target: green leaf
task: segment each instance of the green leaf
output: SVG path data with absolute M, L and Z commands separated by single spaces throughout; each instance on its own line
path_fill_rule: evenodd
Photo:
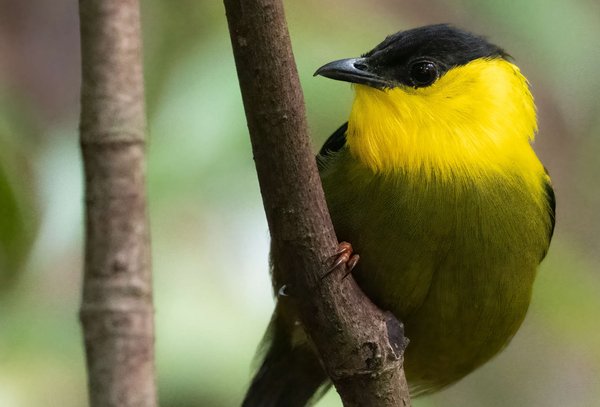
M 23 267 L 32 244 L 37 222 L 34 209 L 32 188 L 33 182 L 28 160 L 26 155 L 21 151 L 27 143 L 15 143 L 15 137 L 23 137 L 27 131 L 26 126 L 15 125 L 19 120 L 8 121 L 6 117 L 14 119 L 20 116 L 12 109 L 8 108 L 1 111 L 8 112 L 7 117 L 0 116 L 0 292 L 8 288 Z M 7 107 L 5 103 L 0 103 L 1 107 Z

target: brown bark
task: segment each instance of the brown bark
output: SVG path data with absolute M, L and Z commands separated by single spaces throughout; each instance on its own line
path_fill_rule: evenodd
M 299 303 L 302 322 L 319 351 L 325 368 L 341 396 L 345 406 L 410 406 L 410 400 L 402 366 L 402 358 L 405 342 L 402 326 L 392 315 L 382 312 L 363 294 L 352 277 L 342 279 L 343 270 L 338 270 L 327 278 L 323 278 L 338 245 L 326 205 L 308 135 L 303 98 L 293 57 L 281 0 L 224 0 L 235 59 L 262 196 L 273 243 L 273 256 L 276 267 L 286 272 L 289 292 Z
M 146 125 L 142 69 L 141 42 L 138 0 L 80 0 L 82 71 L 80 138 L 85 171 L 86 237 L 83 294 L 80 316 L 84 333 L 88 373 L 90 405 L 94 407 L 151 407 L 157 405 L 154 372 L 154 332 L 149 234 L 146 206 L 145 179 L 145 137 Z

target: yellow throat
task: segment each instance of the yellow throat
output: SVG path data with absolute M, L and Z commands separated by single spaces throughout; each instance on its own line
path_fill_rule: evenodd
M 403 87 L 381 90 L 362 85 L 355 85 L 356 94 L 348 124 L 347 142 L 351 152 L 361 163 L 377 173 L 387 174 L 396 172 L 419 173 L 428 178 L 434 177 L 440 180 L 454 180 L 465 177 L 472 179 L 510 173 L 514 170 L 521 174 L 529 174 L 532 183 L 539 183 L 540 175 L 545 171 L 530 146 L 537 129 L 535 107 L 527 82 L 517 66 L 502 58 L 481 58 L 451 69 L 429 87 L 419 88 Z

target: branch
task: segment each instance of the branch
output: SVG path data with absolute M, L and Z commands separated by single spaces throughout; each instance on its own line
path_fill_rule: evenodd
M 86 231 L 85 268 L 80 316 L 84 333 L 88 373 L 90 405 L 94 407 L 151 407 L 157 405 L 154 374 L 154 330 L 148 221 L 146 211 L 145 172 L 145 136 L 146 126 L 141 55 L 141 44 L 138 0 L 80 0 L 82 72 L 80 138 L 85 170 Z
M 302 323 L 319 351 L 325 368 L 341 396 L 345 406 L 410 406 L 410 400 L 402 366 L 402 359 L 405 342 L 402 325 L 390 314 L 382 312 L 365 296 L 351 277 L 344 279 L 336 272 L 329 278 L 322 279 L 335 252 L 337 244 L 309 140 L 303 98 L 293 57 L 281 0 L 224 0 L 232 43 L 263 201 L 273 243 L 273 257 L 277 268 L 285 271 L 300 309 Z

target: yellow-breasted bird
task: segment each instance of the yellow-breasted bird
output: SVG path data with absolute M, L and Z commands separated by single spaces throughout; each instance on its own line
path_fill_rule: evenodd
M 554 195 L 548 175 L 530 145 L 537 130 L 535 107 L 527 81 L 505 51 L 483 38 L 447 25 L 433 25 L 396 33 L 359 58 L 339 60 L 321 67 L 315 74 L 354 84 L 355 96 L 349 119 L 326 141 L 317 158 L 327 202 L 338 238 L 350 242 L 361 258 L 352 274 L 369 298 L 382 309 L 390 311 L 405 324 L 405 332 L 410 342 L 405 354 L 404 367 L 412 396 L 436 391 L 464 377 L 504 348 L 521 325 L 528 307 L 537 268 L 547 251 L 554 228 Z M 244 400 L 244 407 L 304 406 L 328 380 L 290 302 L 280 297 L 264 341 L 265 357 Z M 276 292 L 286 283 L 275 268 L 272 276 Z

